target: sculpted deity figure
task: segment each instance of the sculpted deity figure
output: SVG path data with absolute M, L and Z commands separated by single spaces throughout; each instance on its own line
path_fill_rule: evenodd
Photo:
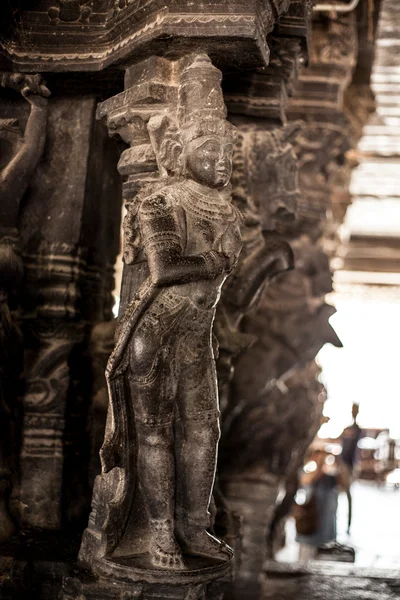
M 212 343 L 212 325 L 223 282 L 236 265 L 241 247 L 240 214 L 231 202 L 230 181 L 235 128 L 225 120 L 226 112 L 220 85 L 221 75 L 206 55 L 198 55 L 182 71 L 178 93 L 177 119 L 165 116 L 149 119 L 148 128 L 161 175 L 159 180 L 142 188 L 129 210 L 125 223 L 125 270 L 115 348 L 109 360 L 106 373 L 109 388 L 110 404 L 104 443 L 101 451 L 102 473 L 96 480 L 89 525 L 84 534 L 79 559 L 96 572 L 130 575 L 137 569 L 155 571 L 186 571 L 228 563 L 232 555 L 230 548 L 209 533 L 209 506 L 215 474 L 219 428 L 219 414 L 216 371 Z
M 0 82 L 3 87 L 10 87 L 20 92 L 31 106 L 29 118 L 23 136 L 20 130 L 16 119 L 0 119 L 0 542 L 4 541 L 13 533 L 15 528 L 8 511 L 7 501 L 10 489 L 13 454 L 13 440 L 12 429 L 14 406 L 18 377 L 22 367 L 22 340 L 20 332 L 12 317 L 12 310 L 17 289 L 22 279 L 23 267 L 18 251 L 18 238 L 17 223 L 20 203 L 43 152 L 46 133 L 47 110 L 49 91 L 43 83 L 39 75 L 25 75 L 14 73 L 0 73 Z

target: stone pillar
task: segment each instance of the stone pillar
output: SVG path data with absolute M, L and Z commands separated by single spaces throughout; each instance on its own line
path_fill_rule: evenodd
M 24 414 L 21 445 L 19 490 L 14 495 L 14 503 L 22 525 L 57 530 L 67 521 L 82 518 L 88 508 L 88 487 L 87 476 L 88 442 L 86 438 L 87 415 L 92 377 L 87 347 L 87 342 L 92 324 L 111 318 L 112 268 L 119 246 L 120 184 L 115 169 L 117 157 L 114 145 L 95 121 L 96 100 L 94 96 L 65 98 L 57 96 L 51 99 L 45 156 L 33 180 L 20 219 L 21 243 L 26 272 L 23 291 L 22 321 L 25 339 L 24 392 L 23 401 Z
M 223 91 L 231 122 L 238 127 L 238 143 L 234 150 L 233 205 L 243 213 L 244 248 L 236 270 L 224 286 L 214 330 L 220 346 L 219 365 L 221 401 L 220 485 L 232 509 L 243 513 L 243 580 L 256 579 L 262 569 L 269 518 L 278 487 L 282 482 L 293 496 L 293 477 L 319 424 L 324 395 L 314 357 L 324 342 L 339 343 L 327 321 L 333 310 L 324 300 L 332 285 L 329 261 L 337 249 L 336 231 L 350 197 L 343 189 L 351 169 L 349 132 L 342 102 L 357 58 L 355 17 L 318 14 L 311 25 L 312 0 L 222 0 L 158 2 L 43 0 L 33 8 L 8 1 L 0 43 L 0 66 L 11 71 L 48 73 L 52 95 L 44 156 L 23 202 L 17 225 L 21 233 L 21 254 L 25 267 L 21 312 L 25 354 L 22 397 L 24 412 L 19 478 L 13 492 L 12 508 L 24 525 L 59 531 L 62 524 L 79 519 L 86 510 L 89 483 L 99 466 L 94 456 L 102 426 L 107 396 L 101 363 L 105 362 L 114 325 L 111 319 L 112 269 L 117 251 L 121 195 L 115 147 L 95 118 L 97 99 L 102 100 L 97 113 L 112 135 L 123 140 L 124 148 L 118 164 L 127 212 L 121 313 L 134 314 L 133 297 L 147 310 L 154 291 L 138 299 L 134 295 L 147 276 L 145 251 L 134 265 L 153 212 L 162 213 L 168 199 L 174 206 L 181 197 L 167 194 L 186 181 L 188 172 L 182 170 L 180 136 L 192 128 L 187 145 L 199 138 L 202 110 L 222 112 L 220 80 L 201 104 L 202 92 L 192 101 L 186 115 L 177 111 L 182 72 L 200 52 L 207 55 L 215 67 L 225 73 Z M 119 507 L 137 488 L 126 483 L 136 459 L 136 435 L 153 454 L 160 449 L 160 435 L 171 423 L 146 417 L 132 434 L 130 404 L 121 402 L 127 389 L 108 381 L 118 397 L 110 413 L 102 459 L 103 472 L 94 488 L 93 507 L 80 558 L 101 576 L 65 579 L 64 598 L 116 597 L 201 599 L 208 592 L 217 598 L 232 564 L 194 575 L 186 567 L 166 582 L 169 566 L 154 576 L 154 563 L 144 576 L 129 544 L 147 539 L 129 530 L 121 553 L 114 555 L 124 524 Z M 158 325 L 172 329 L 171 297 L 147 320 L 144 334 L 122 365 L 124 370 L 133 353 L 152 353 L 147 332 Z M 213 445 L 218 436 L 215 411 L 209 411 L 209 430 L 198 421 L 190 429 L 197 439 L 182 455 L 197 468 L 202 462 L 200 431 L 211 434 Z M 236 253 L 202 254 L 196 264 L 209 279 L 233 268 Z M 147 207 L 145 233 L 138 230 L 136 210 L 143 199 L 142 192 L 153 199 L 165 183 L 168 189 Z M 204 386 L 212 380 L 196 372 L 186 397 L 215 398 Z M 150 233 L 167 246 L 176 236 L 158 220 L 161 230 Z M 204 354 L 202 346 L 182 356 L 185 366 Z M 217 127 L 206 132 L 223 136 L 230 128 L 223 115 Z M 214 230 L 202 222 L 197 236 L 206 244 Z M 179 337 L 198 339 L 194 318 Z M 166 372 L 178 370 L 169 353 L 162 357 Z M 94 433 L 91 443 L 85 427 L 89 410 Z M 127 463 L 120 459 L 127 435 L 130 444 Z M 159 289 L 167 264 L 154 276 Z M 114 436 L 118 414 L 123 414 L 122 429 Z M 15 244 L 1 230 L 2 246 Z M 183 427 L 175 423 L 175 437 L 184 436 Z M 169 533 L 168 519 L 158 530 Z M 354 113 L 350 91 L 345 98 Z M 201 90 L 204 82 L 200 77 L 195 83 Z M 171 551 L 173 563 L 182 559 Z M 134 506 L 143 517 L 144 506 Z M 11 110 L 8 98 L 0 101 Z M 22 105 L 16 110 L 26 119 Z
M 9 501 L 12 477 L 16 477 L 18 446 L 18 423 L 20 416 L 18 405 L 19 379 L 23 365 L 23 339 L 15 315 L 19 305 L 19 295 L 23 272 L 23 265 L 21 260 L 18 225 L 20 205 L 35 170 L 42 155 L 46 135 L 48 102 L 47 98 L 50 94 L 39 75 L 25 76 L 21 74 L 1 73 L 1 85 L 13 91 L 9 94 L 10 104 L 5 103 L 1 106 L 0 133 L 2 145 L 0 185 L 0 378 L 0 543 L 4 542 L 15 531 L 15 525 L 9 513 Z M 23 136 L 19 128 L 18 119 L 21 114 L 20 108 L 27 117 Z M 23 102 L 18 102 L 17 95 L 19 91 L 27 102 Z M 25 114 L 30 103 L 29 114 Z M 17 100 L 16 107 L 11 100 Z
M 248 280 L 252 281 L 253 294 L 247 305 L 242 302 L 240 318 L 226 326 L 222 318 L 216 321 L 216 333 L 220 340 L 220 379 L 224 380 L 224 357 L 230 356 L 230 378 L 223 392 L 222 433 L 219 464 L 219 481 L 229 507 L 235 510 L 239 506 L 244 518 L 239 586 L 258 581 L 266 554 L 267 531 L 282 475 L 292 455 L 292 443 L 284 454 L 285 421 L 283 415 L 289 416 L 287 412 L 279 413 L 279 406 L 289 407 L 290 399 L 274 406 L 278 399 L 268 402 L 269 384 L 287 368 L 279 364 L 282 339 L 280 312 L 286 304 L 286 293 L 291 311 L 292 293 L 278 283 L 294 277 L 293 293 L 301 276 L 290 270 L 296 265 L 297 252 L 290 249 L 293 239 L 289 229 L 295 222 L 299 200 L 298 167 L 293 145 L 303 126 L 300 122 L 287 126 L 287 109 L 298 78 L 307 60 L 310 10 L 296 12 L 291 2 L 290 9 L 283 17 L 288 37 L 280 37 L 278 25 L 270 39 L 271 59 L 267 69 L 229 78 L 225 86 L 227 102 L 232 120 L 238 126 L 239 134 L 233 183 L 234 197 L 245 216 L 244 229 L 244 253 L 234 278 L 226 283 L 226 294 L 222 296 L 222 306 L 229 312 L 242 296 Z M 262 260 L 254 251 L 258 244 L 268 247 L 271 259 L 280 252 L 280 261 L 272 260 L 269 272 L 261 270 Z M 258 502 L 246 504 L 246 498 L 252 498 L 259 486 Z M 268 297 L 275 294 L 280 299 L 268 308 Z M 294 356 L 290 355 L 286 363 L 288 369 L 292 369 Z M 253 270 L 242 268 L 253 259 Z M 281 259 L 286 247 L 286 262 Z M 277 327 L 271 335 L 273 323 Z M 278 428 L 276 437 L 271 433 Z M 307 411 L 310 403 L 302 407 Z
M 258 161 L 241 160 L 239 166 L 249 178 L 249 187 L 238 186 L 239 195 L 252 199 L 259 197 L 257 208 L 264 236 L 272 231 L 279 239 L 290 243 L 294 253 L 295 270 L 279 274 L 259 295 L 258 304 L 240 321 L 235 341 L 242 340 L 251 346 L 236 359 L 222 420 L 222 439 L 220 449 L 220 481 L 230 503 L 231 481 L 241 479 L 243 487 L 253 472 L 276 477 L 288 487 L 283 509 L 277 510 L 269 532 L 266 524 L 262 544 L 252 546 L 253 578 L 261 571 L 267 537 L 271 550 L 278 521 L 290 506 L 296 486 L 296 474 L 308 445 L 318 431 L 325 397 L 314 358 L 325 342 L 340 346 L 340 341 L 327 321 L 335 310 L 325 303 L 325 295 L 332 290 L 330 263 L 326 251 L 332 256 L 335 251 L 330 231 L 337 231 L 339 210 L 335 210 L 335 225 L 331 228 L 332 193 L 345 164 L 351 166 L 346 154 L 350 144 L 343 108 L 344 91 L 350 82 L 356 61 L 357 35 L 354 14 L 335 19 L 324 15 L 316 16 L 311 26 L 311 6 L 300 15 L 299 4 L 293 1 L 271 37 L 271 61 L 265 72 L 251 73 L 228 80 L 226 90 L 228 105 L 235 123 L 244 123 L 256 132 L 246 153 L 260 156 Z M 296 199 L 292 208 L 292 220 L 271 219 L 275 188 L 282 202 L 285 186 L 279 188 L 278 182 L 285 180 L 285 172 L 297 181 Z M 297 136 L 293 135 L 290 153 L 276 152 L 279 130 L 274 128 L 289 121 L 298 124 Z M 269 134 L 275 143 L 261 149 L 260 139 Z M 254 530 L 255 541 L 262 518 L 253 512 Z M 266 504 L 258 507 L 266 515 L 271 507 Z M 337 196 L 336 207 L 346 201 L 342 193 L 341 200 Z M 283 28 L 289 37 L 279 38 Z M 257 189 L 257 178 L 265 184 Z M 252 542 L 243 540 L 244 549 Z M 271 499 L 278 489 L 271 490 Z M 240 576 L 249 576 L 244 569 Z
M 137 396 L 130 397 L 128 384 L 136 374 L 123 366 L 125 381 L 124 392 L 118 390 L 109 371 L 122 342 L 118 341 L 107 367 L 107 380 L 111 398 L 104 442 L 101 452 L 102 472 L 95 482 L 91 514 L 80 551 L 80 562 L 101 578 L 103 587 L 111 586 L 122 593 L 126 587 L 124 580 L 129 579 L 135 592 L 142 597 L 201 598 L 206 592 L 214 598 L 219 597 L 221 581 L 229 580 L 232 564 L 232 552 L 226 545 L 199 528 L 206 527 L 199 520 L 205 517 L 197 509 L 196 536 L 188 550 L 189 533 L 180 532 L 180 522 L 188 522 L 192 503 L 203 502 L 199 491 L 190 486 L 190 474 L 184 470 L 196 468 L 175 450 L 163 464 L 155 462 L 150 465 L 154 472 L 146 486 L 133 483 L 144 473 L 133 466 L 144 443 L 140 414 L 126 415 L 132 403 L 135 408 L 142 391 L 138 387 Z M 223 119 L 225 109 L 219 84 L 221 75 L 206 56 L 193 54 L 174 62 L 155 57 L 126 69 L 124 92 L 103 102 L 98 109 L 98 118 L 106 121 L 110 134 L 119 136 L 130 146 L 121 154 L 118 169 L 124 179 L 123 194 L 127 204 L 127 214 L 124 224 L 124 268 L 121 293 L 120 324 L 116 332 L 121 341 L 126 335 L 126 321 L 134 315 L 135 303 L 149 284 L 149 266 L 154 269 L 150 243 L 154 245 L 154 254 L 168 247 L 175 221 L 182 225 L 176 218 L 167 231 L 154 232 L 149 241 L 136 216 L 153 194 L 177 194 L 173 207 L 180 216 L 180 202 L 190 201 L 190 191 L 186 191 L 186 182 L 198 181 L 189 177 L 181 162 L 174 162 L 186 144 L 214 141 L 228 144 L 231 153 L 234 128 Z M 165 550 L 160 544 L 167 543 L 163 537 L 154 545 L 160 534 L 153 529 L 152 502 L 169 502 L 167 488 L 174 487 L 175 518 L 171 523 L 176 549 Z M 218 414 L 210 409 L 205 416 L 199 411 L 194 436 L 198 443 L 186 452 L 196 461 L 197 450 L 203 456 L 199 469 L 215 460 L 202 445 L 204 436 L 209 436 L 218 426 Z M 182 362 L 172 345 L 169 359 L 176 367 L 171 373 L 165 367 L 160 373 L 161 380 L 156 392 L 161 404 L 164 386 L 176 386 L 173 400 L 175 416 L 179 410 L 179 381 L 192 359 Z M 198 235 L 197 228 L 190 228 L 191 210 L 198 210 L 194 204 L 187 214 L 187 229 L 177 233 L 182 236 L 182 251 L 188 265 L 203 258 L 193 253 Z M 152 477 L 157 481 L 160 471 L 167 470 L 170 458 L 175 461 L 175 473 L 170 479 L 164 478 L 163 498 L 158 501 L 156 488 L 151 500 L 144 498 L 145 489 L 150 486 Z M 170 322 L 176 308 L 173 294 L 163 301 L 160 322 L 162 328 L 165 318 Z M 158 436 L 157 418 L 151 417 L 153 422 L 145 423 L 154 441 L 148 451 L 154 448 L 164 449 Z M 180 428 L 191 430 L 191 417 L 183 415 L 175 426 L 175 446 L 179 448 Z M 204 385 L 208 385 L 207 401 L 213 401 L 214 372 L 207 371 Z M 182 505 L 180 486 L 185 473 L 188 480 L 188 504 Z M 233 215 L 236 231 L 238 237 L 239 213 L 225 203 L 223 207 Z M 162 295 L 175 288 L 173 282 L 166 290 L 160 282 L 154 291 Z M 91 593 L 90 585 L 81 579 L 78 586 L 82 593 Z M 184 292 L 193 275 L 187 273 L 179 289 Z M 114 438 L 118 440 L 118 456 L 113 456 L 110 451 Z M 141 311 L 149 310 L 156 301 L 156 296 Z M 131 435 L 131 420 L 135 423 L 137 437 Z M 213 194 L 213 185 L 204 187 L 204 193 Z M 216 278 L 204 272 L 200 281 Z M 168 413 L 161 413 L 158 419 L 168 422 Z M 130 335 L 133 340 L 140 334 L 133 328 Z M 165 333 L 156 340 L 157 346 L 163 343 Z M 177 259 L 172 253 L 166 268 Z M 202 549 L 193 547 L 196 543 L 209 545 Z M 128 345 L 124 365 L 129 360 Z M 147 322 L 146 312 L 142 312 L 142 319 Z M 214 204 L 211 196 L 207 210 Z M 191 402 L 189 391 L 185 402 Z M 189 139 L 183 136 L 187 128 Z

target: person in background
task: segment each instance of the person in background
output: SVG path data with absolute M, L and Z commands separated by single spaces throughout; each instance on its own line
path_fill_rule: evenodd
M 340 488 L 344 489 L 348 488 L 348 471 L 341 460 L 326 451 L 324 446 L 321 442 L 312 444 L 308 460 L 300 474 L 300 487 L 296 499 L 295 515 L 297 532 L 296 541 L 300 544 L 299 551 L 299 562 L 305 562 L 316 557 L 319 546 L 336 540 L 336 517 L 338 501 L 338 495 Z M 302 505 L 305 510 L 309 512 L 308 519 L 305 520 L 306 526 L 302 527 L 296 515 L 296 509 L 300 514 Z
M 352 408 L 352 424 L 344 429 L 338 440 L 342 446 L 341 459 L 348 471 L 349 484 L 346 493 L 348 501 L 348 522 L 347 533 L 350 533 L 352 518 L 352 498 L 350 488 L 353 475 L 357 452 L 358 443 L 361 437 L 362 431 L 357 423 L 357 419 L 359 411 L 359 406 L 357 403 L 353 403 Z
M 342 447 L 341 458 L 343 462 L 349 469 L 351 475 L 353 474 L 357 448 L 361 435 L 361 429 L 357 423 L 357 419 L 359 411 L 359 406 L 357 403 L 353 403 L 352 408 L 352 424 L 344 429 L 339 439 Z

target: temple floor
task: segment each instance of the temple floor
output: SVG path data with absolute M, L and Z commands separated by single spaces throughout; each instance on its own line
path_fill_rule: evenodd
M 283 573 L 278 576 L 271 572 L 263 585 L 258 598 L 264 600 L 391 600 L 400 598 L 400 578 L 398 569 L 394 570 L 386 569 L 366 569 L 343 563 L 326 564 L 305 569 L 302 573 L 293 574 Z M 247 600 L 250 596 L 242 595 L 243 600 Z M 239 595 L 235 599 L 239 600 Z
M 355 481 L 351 488 L 353 503 L 353 518 L 350 537 L 346 534 L 347 522 L 347 501 L 345 495 L 341 494 L 339 499 L 338 520 L 338 541 L 353 546 L 356 551 L 356 567 L 364 567 L 390 569 L 400 568 L 400 521 L 398 514 L 400 503 L 400 491 L 386 487 L 378 487 L 375 483 L 362 481 Z M 293 562 L 297 560 L 298 546 L 295 540 L 294 521 L 290 519 L 287 525 L 287 546 L 278 554 L 278 559 L 283 562 Z

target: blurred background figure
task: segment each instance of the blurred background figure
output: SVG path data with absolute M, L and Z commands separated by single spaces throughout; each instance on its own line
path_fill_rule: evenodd
M 347 466 L 351 474 L 353 474 L 357 451 L 358 443 L 361 437 L 362 432 L 357 422 L 357 418 L 359 413 L 359 406 L 357 403 L 353 403 L 352 408 L 352 424 L 344 429 L 339 439 L 339 441 L 342 447 L 341 458 L 342 462 Z
M 359 441 L 362 436 L 362 431 L 357 422 L 357 418 L 359 413 L 359 407 L 358 403 L 353 403 L 352 408 L 352 424 L 344 429 L 338 440 L 341 446 L 341 460 L 344 468 L 348 468 L 348 484 L 346 492 L 348 503 L 348 519 L 347 532 L 349 535 L 351 529 L 353 505 L 350 487 L 353 478 Z
M 350 483 L 349 470 L 342 460 L 326 450 L 326 445 L 321 442 L 314 442 L 310 449 L 307 459 L 300 476 L 300 486 L 296 496 L 296 502 L 294 512 L 297 533 L 296 540 L 299 544 L 299 562 L 305 562 L 316 557 L 318 552 L 318 547 L 330 542 L 336 541 L 337 533 L 336 520 L 339 492 L 348 490 Z

